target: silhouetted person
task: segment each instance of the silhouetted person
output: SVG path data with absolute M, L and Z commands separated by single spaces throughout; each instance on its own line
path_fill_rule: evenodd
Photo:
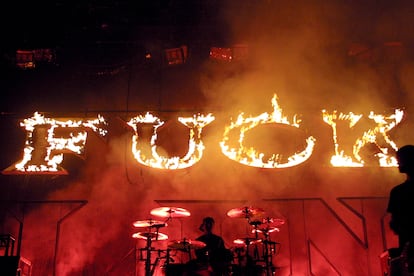
M 398 162 L 399 172 L 406 174 L 406 180 L 402 183 L 392 188 L 390 192 L 387 210 L 391 215 L 390 227 L 397 236 L 398 234 L 399 244 L 398 254 L 408 254 L 406 259 L 402 259 L 403 263 L 406 260 L 410 263 L 409 270 L 413 272 L 414 268 L 412 260 L 414 256 L 414 178 L 414 145 L 405 145 L 398 150 L 396 156 Z M 403 275 L 396 272 L 390 275 Z
M 224 241 L 222 237 L 217 235 L 213 233 L 213 230 L 215 222 L 212 217 L 205 217 L 201 225 L 200 224 L 199 230 L 205 232 L 195 240 L 200 241 L 206 244 L 206 246 L 200 249 L 195 250 L 196 260 L 199 265 L 209 267 L 211 271 L 210 275 L 215 275 L 219 276 L 226 275 L 230 275 L 230 264 L 232 259 L 232 255 L 230 250 L 226 249 Z

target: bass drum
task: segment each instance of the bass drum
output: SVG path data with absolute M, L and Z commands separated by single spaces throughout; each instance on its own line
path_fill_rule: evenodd
M 216 275 L 230 275 L 232 268 L 231 266 L 233 261 L 233 254 L 231 250 L 229 249 L 224 248 L 214 252 L 212 256 L 209 261 L 209 265 L 215 274 Z
M 163 269 L 163 274 L 166 276 L 179 276 L 188 275 L 187 271 L 188 271 L 187 265 L 185 264 L 167 264 Z

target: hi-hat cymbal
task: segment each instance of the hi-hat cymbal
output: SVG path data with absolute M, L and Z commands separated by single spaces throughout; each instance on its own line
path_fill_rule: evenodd
M 261 227 L 257 228 L 254 228 L 252 231 L 252 233 L 264 233 L 264 234 L 276 232 L 280 232 L 280 229 L 276 227 Z
M 177 207 L 157 207 L 159 208 L 152 209 L 150 213 L 155 216 L 167 218 L 187 217 L 188 217 L 191 215 L 189 211 L 183 208 Z
M 182 239 L 184 240 L 178 240 L 170 241 L 168 244 L 168 248 L 173 249 L 180 250 L 184 250 L 184 251 L 192 249 L 200 249 L 205 247 L 206 245 L 205 243 L 200 241 L 194 240 Z
M 135 221 L 133 224 L 134 227 L 148 227 L 159 228 L 167 226 L 167 224 L 161 221 L 149 219 L 147 220 L 143 220 Z
M 263 241 L 261 239 L 246 237 L 244 238 L 235 239 L 233 242 L 238 245 L 250 245 L 260 243 Z
M 158 232 L 137 232 L 139 233 L 134 233 L 132 236 L 133 238 L 144 239 L 146 240 L 151 239 L 152 241 L 156 240 L 157 241 L 167 240 L 168 238 L 169 237 L 165 234 Z
M 264 213 L 264 210 L 260 208 L 248 207 L 242 207 L 240 208 L 236 208 L 232 209 L 227 212 L 227 215 L 232 218 L 250 218 L 253 216 L 259 215 Z

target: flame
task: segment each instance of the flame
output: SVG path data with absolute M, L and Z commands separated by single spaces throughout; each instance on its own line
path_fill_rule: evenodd
M 26 129 L 26 138 L 22 160 L 4 170 L 3 174 L 18 174 L 22 173 L 39 174 L 66 174 L 65 170 L 59 166 L 62 162 L 64 153 L 83 155 L 88 133 L 84 128 L 89 128 L 101 136 L 105 136 L 107 132 L 105 119 L 99 115 L 93 119 L 71 119 L 61 120 L 45 117 L 37 112 L 30 118 L 25 119 L 19 124 Z M 281 155 L 276 153 L 271 154 L 269 159 L 265 160 L 265 154 L 252 147 L 246 148 L 243 144 L 246 132 L 260 125 L 269 124 L 281 124 L 299 128 L 300 121 L 294 114 L 292 122 L 284 115 L 275 94 L 271 101 L 273 110 L 270 114 L 266 112 L 254 117 L 244 117 L 244 113 L 239 114 L 236 121 L 232 121 L 225 127 L 222 139 L 219 143 L 223 154 L 232 160 L 245 165 L 261 168 L 282 168 L 291 167 L 305 162 L 312 154 L 316 139 L 311 136 L 305 139 L 307 145 L 303 151 L 295 153 L 282 161 Z M 178 117 L 178 121 L 189 129 L 188 152 L 182 157 L 176 156 L 169 158 L 159 155 L 156 144 L 158 128 L 165 124 L 157 117 L 147 113 L 133 118 L 127 123 L 135 130 L 132 140 L 132 152 L 135 158 L 139 163 L 149 167 L 163 169 L 181 169 L 190 167 L 201 160 L 205 148 L 201 136 L 203 128 L 215 120 L 215 117 L 211 114 L 204 115 L 198 114 L 191 117 Z M 396 109 L 393 114 L 387 116 L 370 112 L 367 118 L 374 122 L 375 126 L 366 130 L 354 143 L 352 153 L 347 154 L 340 147 L 337 131 L 338 120 L 348 122 L 348 127 L 352 130 L 359 122 L 364 115 L 351 113 L 346 114 L 335 111 L 329 113 L 322 109 L 323 121 L 332 127 L 334 147 L 335 152 L 330 161 L 334 167 L 362 167 L 366 164 L 360 154 L 362 149 L 368 144 L 374 144 L 379 151 L 372 156 L 376 156 L 380 167 L 398 167 L 397 159 L 389 154 L 391 150 L 397 151 L 398 147 L 388 134 L 395 127 L 402 121 L 404 114 L 402 110 Z M 138 124 L 147 124 L 153 126 L 153 134 L 149 143 L 151 150 L 143 151 L 142 139 L 138 134 Z M 230 146 L 230 133 L 239 133 L 236 147 Z M 377 138 L 381 138 L 381 143 L 387 146 L 381 146 Z M 64 134 L 57 134 L 64 129 Z
M 204 115 L 199 114 L 192 117 L 179 117 L 178 121 L 189 128 L 189 139 L 188 150 L 185 156 L 181 158 L 177 156 L 168 158 L 159 155 L 157 151 L 157 147 L 156 143 L 157 139 L 157 129 L 165 123 L 158 118 L 147 112 L 144 116 L 140 115 L 131 119 L 128 123 L 135 131 L 135 133 L 132 138 L 132 151 L 135 158 L 139 163 L 153 168 L 164 169 L 181 169 L 190 167 L 201 160 L 205 148 L 201 138 L 202 128 L 214 121 L 215 117 L 210 114 Z M 142 147 L 139 146 L 138 124 L 152 124 L 154 129 L 150 142 L 151 150 L 151 157 L 147 157 L 143 151 Z
M 259 125 L 268 124 L 283 124 L 299 128 L 300 120 L 297 119 L 295 114 L 292 124 L 282 113 L 282 109 L 278 105 L 276 94 L 271 100 L 274 111 L 270 114 L 266 112 L 261 114 L 256 117 L 249 117 L 245 118 L 243 113 L 239 114 L 237 120 L 234 122 L 230 122 L 230 125 L 225 127 L 222 141 L 220 143 L 221 149 L 224 155 L 233 160 L 245 165 L 262 168 L 283 168 L 295 166 L 307 160 L 312 154 L 316 139 L 314 137 L 310 136 L 306 139 L 307 145 L 303 151 L 296 153 L 289 157 L 287 162 L 283 163 L 280 162 L 281 157 L 275 153 L 267 160 L 263 160 L 264 156 L 264 153 L 258 152 L 253 148 L 247 148 L 243 146 L 243 142 L 245 134 L 248 131 Z M 239 147 L 235 148 L 228 145 L 230 132 L 236 129 L 240 129 L 239 139 L 238 141 Z
M 332 128 L 335 153 L 331 158 L 331 164 L 336 167 L 363 167 L 365 163 L 360 154 L 362 148 L 368 144 L 375 144 L 380 152 L 375 154 L 381 167 L 394 167 L 398 166 L 396 158 L 389 155 L 389 148 L 380 146 L 377 141 L 377 136 L 381 135 L 384 140 L 395 152 L 398 148 L 394 141 L 393 142 L 387 133 L 402 121 L 404 113 L 401 109 L 396 109 L 394 113 L 388 116 L 377 114 L 371 111 L 368 117 L 376 123 L 375 127 L 364 132 L 363 135 L 356 140 L 353 146 L 353 151 L 352 156 L 344 154 L 344 150 L 340 150 L 337 134 L 337 120 L 345 120 L 349 121 L 349 128 L 353 128 L 363 116 L 362 114 L 356 115 L 351 112 L 347 114 L 340 113 L 339 116 L 336 111 L 330 114 L 326 110 L 322 110 L 323 121 L 330 125 Z
M 23 159 L 4 171 L 7 173 L 26 172 L 35 173 L 59 173 L 66 174 L 65 170 L 59 167 L 63 160 L 63 153 L 74 153 L 80 155 L 84 153 L 84 149 L 87 137 L 87 130 L 78 130 L 81 128 L 90 128 L 101 136 L 107 135 L 107 130 L 99 126 L 107 124 L 103 117 L 99 116 L 95 119 L 87 120 L 73 120 L 61 121 L 54 119 L 45 117 L 36 111 L 32 117 L 25 119 L 19 124 L 27 130 L 25 145 L 23 152 Z M 56 137 L 56 130 L 65 129 L 76 130 L 69 133 L 70 138 Z M 39 130 L 37 134 L 40 136 L 35 138 L 35 130 Z M 41 132 L 42 129 L 47 129 L 46 133 Z

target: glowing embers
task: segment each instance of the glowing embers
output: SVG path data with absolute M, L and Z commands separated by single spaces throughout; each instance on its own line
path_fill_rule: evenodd
M 393 142 L 387 133 L 402 121 L 404 114 L 402 110 L 396 109 L 393 114 L 387 116 L 370 112 L 367 119 L 374 121 L 376 125 L 365 130 L 354 142 L 352 146 L 352 154 L 346 154 L 344 149 L 340 149 L 340 142 L 338 138 L 338 124 L 342 122 L 348 123 L 347 133 L 350 129 L 354 129 L 357 124 L 363 117 L 363 115 L 356 115 L 351 112 L 347 114 L 339 113 L 336 111 L 329 113 L 322 109 L 323 116 L 323 120 L 332 127 L 335 153 L 331 158 L 331 164 L 336 167 L 363 167 L 369 161 L 374 162 L 373 160 L 365 160 L 362 156 L 362 149 L 366 148 L 370 145 L 374 146 L 375 153 L 370 155 L 378 158 L 376 161 L 382 167 L 393 167 L 398 166 L 396 158 L 388 153 L 390 146 L 395 152 L 398 148 L 394 141 Z
M 166 169 L 181 169 L 190 167 L 199 161 L 202 157 L 204 149 L 204 145 L 201 139 L 202 128 L 211 123 L 215 118 L 211 114 L 205 115 L 195 115 L 192 117 L 179 117 L 178 121 L 185 126 L 189 128 L 189 135 L 188 150 L 184 157 L 175 156 L 171 157 L 160 156 L 158 152 L 156 143 L 157 139 L 157 130 L 165 123 L 157 117 L 147 112 L 145 116 L 140 115 L 131 119 L 128 123 L 135 131 L 135 133 L 132 138 L 132 151 L 135 158 L 139 163 L 153 168 Z M 150 142 L 150 150 L 146 155 L 145 146 L 141 142 L 138 134 L 139 124 L 148 124 L 153 126 L 153 133 Z
M 298 130 L 299 126 L 299 122 L 295 115 L 291 124 L 288 119 L 282 115 L 282 111 L 277 102 L 277 97 L 275 94 L 272 100 L 272 105 L 274 109 L 271 114 L 263 113 L 256 117 L 243 118 L 243 113 L 239 114 L 236 122 L 232 122 L 227 127 L 226 125 L 222 140 L 220 143 L 221 149 L 224 155 L 233 160 L 245 165 L 262 168 L 283 168 L 295 166 L 307 160 L 312 154 L 316 139 L 310 136 L 305 139 L 307 145 L 304 150 L 297 152 L 292 155 L 285 157 L 278 153 L 265 154 L 252 147 L 246 147 L 244 144 L 246 133 L 250 130 L 261 125 L 273 124 L 293 127 Z M 235 131 L 238 131 L 238 143 L 235 145 L 230 145 L 230 138 Z
M 89 120 L 71 120 L 61 121 L 50 118 L 46 118 L 42 115 L 36 112 L 33 117 L 23 120 L 20 125 L 26 129 L 26 138 L 23 157 L 22 160 L 3 171 L 3 173 L 8 174 L 34 173 L 35 174 L 67 174 L 66 170 L 58 166 L 63 162 L 63 153 L 74 153 L 78 155 L 82 155 L 85 147 L 87 136 L 86 128 L 90 128 L 95 132 L 102 136 L 106 136 L 107 130 L 103 128 L 106 124 L 104 118 L 98 115 L 98 118 Z

